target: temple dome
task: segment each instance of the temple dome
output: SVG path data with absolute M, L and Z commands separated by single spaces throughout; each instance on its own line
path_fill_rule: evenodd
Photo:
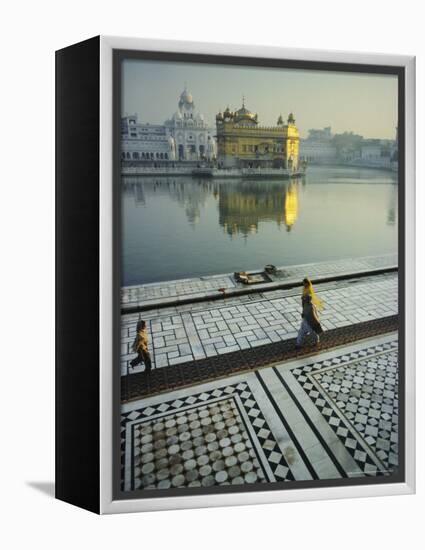
M 184 104 L 193 104 L 193 98 L 192 94 L 185 89 L 181 94 L 179 103 Z
M 257 116 L 246 108 L 244 102 L 242 106 L 239 110 L 237 110 L 234 115 L 235 122 L 248 121 L 252 121 L 256 122 L 257 118 Z

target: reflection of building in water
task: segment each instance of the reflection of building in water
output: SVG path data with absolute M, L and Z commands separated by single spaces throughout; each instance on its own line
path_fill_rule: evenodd
M 288 187 L 285 194 L 285 215 L 284 217 L 287 230 L 289 232 L 296 221 L 298 217 L 298 194 L 297 185 L 291 182 Z
M 284 184 L 270 184 L 262 182 L 245 181 L 234 184 L 228 183 L 220 188 L 219 203 L 219 223 L 230 236 L 241 234 L 245 236 L 258 232 L 259 222 L 274 220 L 280 226 L 285 224 L 289 231 L 297 219 L 298 210 L 297 184 L 291 183 L 289 187 Z
M 299 134 L 292 112 L 288 117 L 286 125 L 280 115 L 275 126 L 271 127 L 259 126 L 258 121 L 258 115 L 249 111 L 243 102 L 242 107 L 238 110 L 231 112 L 228 107 L 223 113 L 219 112 L 216 116 L 217 136 L 217 161 L 227 167 L 282 167 L 296 170 L 298 166 L 299 146 Z
M 199 222 L 201 218 L 201 211 L 205 206 L 209 196 L 214 195 L 217 184 L 212 181 L 207 181 L 202 179 L 200 180 L 194 180 L 189 182 L 185 182 L 177 180 L 176 185 L 169 189 L 170 196 L 184 208 L 187 219 L 191 224 L 195 224 Z
M 392 189 L 388 206 L 387 219 L 387 225 L 395 225 L 397 221 L 398 205 L 398 186 L 394 184 L 392 187 Z
M 168 197 L 175 201 L 184 209 L 187 219 L 191 224 L 195 224 L 199 222 L 201 217 L 201 212 L 204 207 L 209 196 L 217 198 L 219 184 L 211 180 L 199 179 L 201 180 L 184 180 L 181 178 L 151 178 L 145 177 L 135 182 L 130 178 L 123 180 L 124 186 L 126 190 L 132 191 L 136 205 L 149 205 L 149 197 L 156 195 L 160 195 Z
M 136 180 L 132 178 L 123 178 L 124 189 L 133 196 L 137 205 L 149 207 L 149 197 L 158 196 L 169 197 L 183 208 L 188 221 L 192 224 L 198 223 L 201 218 L 202 210 L 207 207 L 207 200 L 218 201 L 219 223 L 229 235 L 241 234 L 245 236 L 258 232 L 260 222 L 275 221 L 278 226 L 285 226 L 289 232 L 298 218 L 298 180 L 288 183 L 248 181 L 171 178 L 157 178 L 143 177 Z
M 144 207 L 146 204 L 146 200 L 144 186 L 144 181 L 139 178 L 138 179 L 128 178 L 123 178 L 122 183 L 125 194 L 133 196 L 136 206 Z
M 176 151 L 176 160 L 198 160 L 205 159 L 210 160 L 216 157 L 216 149 L 213 131 L 206 123 L 202 114 L 196 111 L 192 95 L 185 89 L 180 96 L 177 110 L 170 119 L 165 122 L 165 125 L 174 139 Z
M 136 204 L 144 206 L 146 202 L 144 191 L 144 187 L 142 183 L 139 183 L 134 185 L 134 195 Z

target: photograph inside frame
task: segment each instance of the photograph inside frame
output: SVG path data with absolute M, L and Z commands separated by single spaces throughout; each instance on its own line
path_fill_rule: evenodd
M 119 63 L 118 161 L 120 298 L 119 387 L 120 491 L 139 496 L 178 495 L 190 490 L 257 490 L 329 483 L 343 484 L 392 481 L 400 474 L 399 359 L 399 185 L 399 79 L 398 74 L 206 63 L 121 56 Z

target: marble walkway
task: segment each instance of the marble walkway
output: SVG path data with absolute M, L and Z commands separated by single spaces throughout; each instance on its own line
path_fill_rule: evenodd
M 142 313 L 121 315 L 121 376 L 143 371 L 143 366 L 133 369 L 128 364 L 135 355 L 131 351 L 137 321 L 142 318 L 147 321 L 150 351 L 154 369 L 214 356 L 294 338 L 299 328 L 301 307 L 299 288 L 285 290 L 281 289 L 225 299 L 218 301 L 209 301 L 146 311 Z M 321 318 L 323 328 L 327 330 L 390 316 L 398 314 L 398 272 L 387 273 L 318 284 L 314 287 L 325 305 Z
M 269 276 L 269 282 L 249 286 L 236 282 L 232 273 L 202 277 L 123 287 L 121 291 L 121 305 L 123 312 L 139 307 L 146 308 L 161 305 L 170 305 L 180 301 L 188 301 L 196 299 L 205 300 L 222 294 L 223 289 L 228 295 L 237 295 L 245 292 L 249 289 L 256 291 L 278 287 L 283 284 L 298 283 L 307 275 L 312 279 L 319 280 L 325 278 L 369 272 L 385 269 L 397 268 L 398 259 L 396 254 L 387 254 L 377 256 L 346 259 L 280 267 L 277 273 Z M 261 269 L 248 271 L 248 273 L 258 273 Z
M 229 485 L 249 487 L 253 489 L 284 486 L 295 481 L 323 480 L 391 475 L 397 472 L 398 456 L 398 340 L 395 332 L 325 352 L 315 357 L 294 360 L 259 370 L 123 404 L 121 417 L 122 489 L 126 491 L 196 488 Z M 347 301 L 346 306 L 354 302 L 368 315 L 367 305 L 373 295 L 376 310 L 394 291 L 394 280 L 382 278 L 351 287 L 357 290 L 322 294 L 328 304 Z M 366 300 L 357 302 L 364 295 Z

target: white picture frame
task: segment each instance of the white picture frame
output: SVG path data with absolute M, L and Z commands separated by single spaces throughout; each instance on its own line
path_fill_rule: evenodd
M 104 514 L 225 506 L 392 495 L 411 494 L 415 492 L 415 245 L 415 58 L 410 56 L 334 51 L 294 49 L 248 45 L 222 44 L 156 40 L 107 36 L 99 36 L 99 121 L 99 228 L 99 303 L 98 352 L 99 444 L 98 462 L 99 472 L 99 504 L 97 512 Z M 405 324 L 404 429 L 404 481 L 399 483 L 384 483 L 266 490 L 189 495 L 116 498 L 114 490 L 114 439 L 113 416 L 119 413 L 116 409 L 114 378 L 114 346 L 115 330 L 113 313 L 114 307 L 114 155 L 114 52 L 119 50 L 252 58 L 309 62 L 398 67 L 404 69 L 405 95 L 404 123 L 405 241 L 404 320 Z M 72 497 L 58 494 L 58 498 L 72 501 Z

